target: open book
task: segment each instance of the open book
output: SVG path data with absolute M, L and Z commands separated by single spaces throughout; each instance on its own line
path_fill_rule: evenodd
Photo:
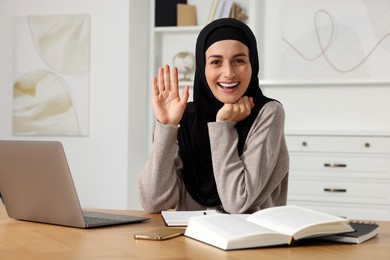
M 206 215 L 198 217 L 194 217 L 190 219 L 185 233 L 186 236 L 214 246 L 225 250 L 282 245 L 288 245 L 297 240 L 327 235 L 353 231 L 348 219 L 343 218 L 312 210 L 297 206 L 289 205 L 264 209 L 254 213 L 245 218 L 239 217 L 235 215 L 223 214 Z

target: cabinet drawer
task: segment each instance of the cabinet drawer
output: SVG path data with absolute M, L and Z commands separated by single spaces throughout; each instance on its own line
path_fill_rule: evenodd
M 296 152 L 335 152 L 358 153 L 389 153 L 390 147 L 390 137 L 376 137 L 368 136 L 364 137 L 340 136 L 308 136 L 290 135 L 286 135 L 286 139 L 289 151 Z
M 304 180 L 297 180 L 291 179 L 289 183 L 288 194 L 288 198 L 292 200 L 307 201 L 311 201 L 334 202 L 338 203 L 342 202 L 349 203 L 358 203 L 381 204 L 389 204 L 390 194 L 390 183 L 379 182 L 375 183 L 355 182 L 347 182 L 343 183 L 334 181 L 320 180 L 316 181 Z
M 380 156 L 372 157 L 374 156 L 358 156 L 354 155 L 350 156 L 340 155 L 329 155 L 307 154 L 290 154 L 290 164 L 291 176 L 330 176 L 335 177 L 339 176 L 348 177 L 386 178 L 390 179 L 390 157 Z

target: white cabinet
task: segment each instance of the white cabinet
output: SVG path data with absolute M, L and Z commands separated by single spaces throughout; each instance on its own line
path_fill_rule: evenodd
M 390 137 L 386 136 L 350 135 L 305 135 L 286 135 L 290 156 L 290 174 L 288 198 L 288 204 L 297 204 L 311 208 L 354 219 L 370 219 L 375 220 L 390 219 Z

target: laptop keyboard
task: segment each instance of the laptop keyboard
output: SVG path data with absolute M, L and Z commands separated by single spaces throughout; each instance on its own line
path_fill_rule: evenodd
M 118 223 L 118 220 L 106 218 L 94 217 L 84 217 L 85 223 L 89 225 L 98 224 L 103 224 Z

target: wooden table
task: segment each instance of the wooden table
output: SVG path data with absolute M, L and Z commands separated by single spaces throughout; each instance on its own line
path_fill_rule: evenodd
M 0 260 L 10 259 L 14 260 L 21 259 L 130 259 L 203 259 L 264 259 L 268 260 L 277 259 L 313 259 L 317 260 L 324 259 L 361 259 L 365 260 L 382 259 L 390 259 L 390 222 L 378 222 L 380 229 L 379 236 L 360 245 L 350 244 L 343 244 L 313 241 L 292 247 L 279 247 L 229 251 L 224 251 L 183 236 L 163 241 L 156 241 L 134 240 L 133 235 L 138 232 L 151 230 L 165 226 L 159 214 L 150 215 L 140 211 L 109 211 L 119 213 L 150 217 L 148 222 L 87 230 L 21 221 L 8 218 L 4 206 L 0 204 Z

